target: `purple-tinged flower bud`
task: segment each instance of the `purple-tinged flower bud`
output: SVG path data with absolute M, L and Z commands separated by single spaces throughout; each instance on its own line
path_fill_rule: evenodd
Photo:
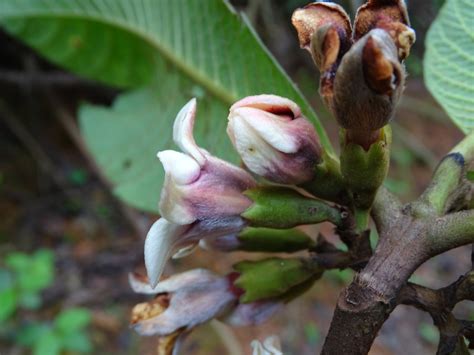
M 132 312 L 132 326 L 139 334 L 148 336 L 152 335 L 167 336 L 179 330 L 188 331 L 197 326 L 223 314 L 236 304 L 238 295 L 232 292 L 230 278 L 217 275 L 205 269 L 197 269 L 175 275 L 158 283 L 154 289 L 144 280 L 134 274 L 130 274 L 130 283 L 134 292 L 148 294 L 158 294 L 157 298 L 149 302 L 137 305 Z M 161 307 L 153 307 L 157 302 Z
M 235 103 L 230 110 L 227 132 L 233 144 L 247 167 L 256 174 L 264 177 L 271 181 L 286 184 L 300 184 L 311 180 L 315 173 L 315 167 L 321 160 L 322 149 L 318 137 L 312 124 L 302 116 L 300 108 L 293 102 L 285 98 L 273 95 L 259 95 L 247 97 Z

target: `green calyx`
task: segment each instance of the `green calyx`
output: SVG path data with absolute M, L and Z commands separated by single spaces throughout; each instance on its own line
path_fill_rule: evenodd
M 311 181 L 300 186 L 314 195 L 325 200 L 341 203 L 347 202 L 347 192 L 344 186 L 339 162 L 336 157 L 324 151 L 323 152 L 322 156 L 323 161 L 315 167 L 315 175 L 312 181 Z
M 239 250 L 247 251 L 270 252 L 284 252 L 289 253 L 308 249 L 315 246 L 315 241 L 310 238 L 307 234 L 297 229 L 281 229 L 259 228 L 247 227 L 239 234 L 238 238 L 240 242 Z
M 374 200 L 377 190 L 382 184 L 388 172 L 390 157 L 391 135 L 391 131 L 389 126 L 385 126 L 381 131 L 379 139 L 374 143 L 370 147 L 367 151 L 360 145 L 353 143 L 343 143 L 341 155 L 341 170 L 344 183 L 351 195 L 354 207 L 359 210 L 369 210 Z
M 257 261 L 244 261 L 234 265 L 234 269 L 241 275 L 235 280 L 234 285 L 240 289 L 244 290 L 244 294 L 239 298 L 242 303 L 247 303 L 263 299 L 277 298 L 287 302 L 308 289 L 323 273 L 322 269 L 307 262 L 303 259 L 294 258 L 290 259 L 276 258 L 269 258 Z
M 338 226 L 343 225 L 343 219 L 341 215 L 341 211 L 337 208 L 333 207 L 322 201 L 304 196 L 292 189 L 278 186 L 267 186 L 248 190 L 243 193 L 251 199 L 253 203 L 241 216 L 250 222 L 251 226 L 257 227 L 280 228 L 291 228 L 298 225 L 320 223 L 324 221 L 329 221 Z

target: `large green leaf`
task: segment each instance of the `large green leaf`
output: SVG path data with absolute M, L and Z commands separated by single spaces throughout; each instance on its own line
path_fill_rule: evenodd
M 424 60 L 424 67 L 426 84 L 432 93 L 445 109 L 456 124 L 466 133 L 474 129 L 474 2 L 470 0 L 447 0 L 440 13 L 430 29 L 426 41 L 426 52 Z
M 271 93 L 291 98 L 299 104 L 308 118 L 314 122 L 323 144 L 331 151 L 327 136 L 307 102 L 263 46 L 245 21 L 223 0 L 67 0 L 0 0 L 0 21 L 8 31 L 18 36 L 51 60 L 77 73 L 112 85 L 142 89 L 119 98 L 112 110 L 87 105 L 81 112 L 81 122 L 87 143 L 106 175 L 114 184 L 118 195 L 135 206 L 154 211 L 163 174 L 154 157 L 157 151 L 171 147 L 171 123 L 180 107 L 195 95 L 200 99 L 198 109 L 198 141 L 214 154 L 224 158 L 236 157 L 225 135 L 227 109 L 233 102 L 247 95 Z

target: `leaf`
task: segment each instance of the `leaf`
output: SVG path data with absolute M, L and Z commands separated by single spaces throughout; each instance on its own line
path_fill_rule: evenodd
M 60 354 L 61 346 L 61 342 L 59 337 L 51 330 L 44 333 L 38 340 L 35 344 L 33 354 L 36 355 L 55 355 Z
M 0 323 L 6 320 L 15 312 L 17 305 L 17 295 L 15 289 L 11 288 L 10 289 L 6 289 L 2 291 L 0 291 Z
M 472 26 L 474 22 L 474 2 L 470 0 L 447 0 L 429 31 L 426 42 L 426 51 L 424 61 L 424 71 L 426 84 L 433 95 L 438 100 L 454 122 L 466 133 L 474 129 L 474 34 Z
M 171 147 L 171 125 L 180 107 L 195 95 L 199 98 L 197 136 L 202 145 L 212 153 L 223 158 L 236 157 L 225 133 L 226 119 L 229 106 L 235 101 L 245 96 L 264 93 L 272 93 L 290 98 L 299 104 L 308 118 L 314 122 L 323 144 L 328 150 L 332 150 L 324 130 L 307 102 L 261 43 L 247 23 L 231 10 L 227 2 L 219 0 L 138 0 L 134 1 L 124 0 L 51 1 L 41 0 L 0 0 L 0 21 L 10 33 L 18 36 L 52 61 L 84 76 L 117 86 L 141 88 L 138 92 L 126 94 L 118 99 L 111 110 L 87 105 L 80 112 L 82 130 L 91 151 L 114 185 L 117 195 L 136 207 L 155 211 L 159 188 L 164 176 L 154 157 L 156 152 Z M 145 84 L 154 85 L 154 89 L 142 89 Z
M 89 311 L 85 309 L 77 308 L 72 308 L 64 311 L 59 314 L 55 320 L 55 329 L 62 334 L 68 334 L 79 330 L 85 327 L 89 324 L 91 319 L 91 315 Z
M 61 342 L 64 349 L 71 351 L 85 353 L 90 353 L 92 350 L 92 344 L 87 334 L 83 332 L 74 332 L 76 333 L 67 334 L 61 338 Z
M 47 325 L 40 323 L 32 323 L 24 326 L 19 329 L 15 335 L 15 342 L 23 346 L 32 347 L 43 335 L 47 334 L 50 330 Z
M 22 292 L 30 294 L 32 293 L 36 293 L 50 286 L 54 280 L 54 256 L 52 252 L 48 250 L 40 250 L 30 256 L 26 255 L 27 260 L 21 268 L 17 268 L 17 279 L 18 285 Z

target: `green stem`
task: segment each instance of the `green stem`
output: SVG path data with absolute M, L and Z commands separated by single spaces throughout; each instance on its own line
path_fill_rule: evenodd
M 355 229 L 358 234 L 359 234 L 368 229 L 370 217 L 370 209 L 364 210 L 366 209 L 355 209 L 354 213 L 355 225 Z
M 463 245 L 474 243 L 474 210 L 468 210 L 449 214 L 443 217 L 437 218 L 431 224 L 428 233 L 428 245 L 431 255 L 436 255 Z
M 468 163 L 474 159 L 474 132 L 472 132 L 461 141 L 439 164 L 433 176 L 431 183 L 419 199 L 412 204 L 412 208 L 413 214 L 417 217 L 427 217 L 431 215 L 439 216 L 444 214 L 449 206 L 449 201 L 453 199 L 456 195 L 455 193 L 464 177 L 466 162 Z

